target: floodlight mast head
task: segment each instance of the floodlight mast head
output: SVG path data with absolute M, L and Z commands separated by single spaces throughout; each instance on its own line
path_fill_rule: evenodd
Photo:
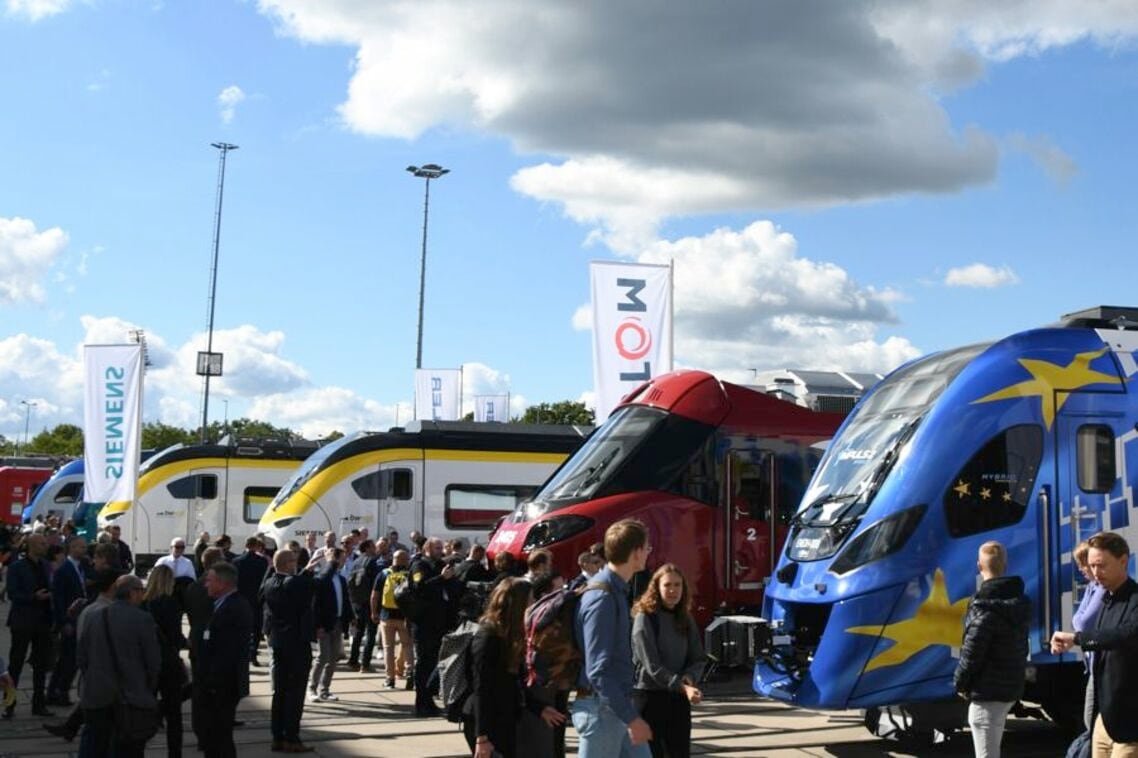
M 436 164 L 426 164 L 422 166 L 408 166 L 406 170 L 418 178 L 432 179 L 436 179 L 448 173 L 450 169 L 446 169 Z

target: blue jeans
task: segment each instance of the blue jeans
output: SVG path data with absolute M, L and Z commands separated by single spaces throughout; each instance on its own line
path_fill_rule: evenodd
M 602 706 L 598 698 L 594 695 L 589 697 L 577 698 L 570 707 L 571 719 L 579 737 L 578 758 L 651 758 L 651 751 L 647 744 L 632 746 L 627 726 L 609 706 Z

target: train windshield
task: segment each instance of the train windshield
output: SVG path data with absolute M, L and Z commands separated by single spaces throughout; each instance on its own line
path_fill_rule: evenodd
M 665 490 L 683 470 L 712 433 L 715 427 L 660 410 L 641 406 L 627 406 L 617 410 L 554 475 L 534 497 L 532 502 L 521 504 L 519 512 L 524 520 L 537 518 L 552 510 L 593 498 L 640 490 Z
M 796 520 L 801 523 L 821 525 L 836 523 L 858 517 L 868 506 L 911 436 L 942 392 L 969 362 L 988 346 L 984 343 L 936 354 L 914 362 L 885 379 L 856 410 L 841 434 L 830 446 L 806 495 Z
M 322 469 L 324 463 L 338 451 L 350 443 L 366 435 L 365 431 L 343 437 L 319 448 L 303 462 L 290 479 L 284 484 L 268 507 L 269 512 L 284 503 L 314 475 Z

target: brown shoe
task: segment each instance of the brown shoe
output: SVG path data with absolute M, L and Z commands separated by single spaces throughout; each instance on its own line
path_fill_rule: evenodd
M 271 746 L 271 752 L 289 752 L 286 747 L 286 743 L 282 741 L 278 740 L 273 740 Z

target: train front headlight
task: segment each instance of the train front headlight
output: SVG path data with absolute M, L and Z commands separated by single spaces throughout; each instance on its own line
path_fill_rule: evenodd
M 592 527 L 594 523 L 592 519 L 578 515 L 564 515 L 543 519 L 530 528 L 523 546 L 523 551 L 528 551 L 562 541 L 583 532 Z
M 918 526 L 927 509 L 927 505 L 918 505 L 892 515 L 874 524 L 853 539 L 833 563 L 830 570 L 834 573 L 840 575 L 896 552 L 903 548 Z

